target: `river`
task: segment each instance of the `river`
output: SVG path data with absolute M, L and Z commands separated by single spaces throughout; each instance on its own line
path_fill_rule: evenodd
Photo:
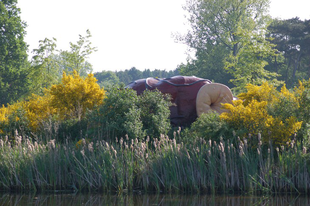
M 291 196 L 287 195 L 283 196 L 275 196 L 231 195 L 157 195 L 141 195 L 143 194 L 128 195 L 124 194 L 120 195 L 88 194 L 7 194 L 0 194 L 0 206 L 32 206 L 30 205 L 39 206 L 80 206 L 106 205 L 147 206 L 153 206 L 158 205 L 163 206 L 167 205 L 172 206 L 179 206 L 200 205 L 202 206 L 207 205 L 220 206 L 224 205 L 235 206 L 264 205 L 280 206 L 291 205 L 303 206 L 310 205 L 310 197 L 304 196 Z

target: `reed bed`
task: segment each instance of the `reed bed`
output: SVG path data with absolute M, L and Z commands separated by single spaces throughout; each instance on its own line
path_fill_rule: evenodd
M 200 139 L 191 144 L 185 144 L 177 141 L 177 137 L 170 138 L 163 135 L 158 139 L 151 141 L 147 138 L 141 141 L 137 139 L 131 140 L 126 137 L 117 139 L 113 144 L 101 140 L 90 142 L 84 139 L 78 144 L 68 142 L 59 144 L 54 140 L 44 143 L 32 141 L 28 138 L 16 135 L 14 145 L 6 138 L 0 140 L 0 190 L 7 191 L 102 191 L 131 192 L 198 193 L 251 193 L 255 194 L 266 193 L 292 193 L 309 194 L 310 184 L 310 156 L 302 146 L 294 141 L 285 147 L 275 148 L 270 145 L 264 149 L 260 141 L 260 137 L 257 138 L 258 145 L 249 145 L 247 140 L 238 140 L 234 143 L 221 140 L 217 142 Z

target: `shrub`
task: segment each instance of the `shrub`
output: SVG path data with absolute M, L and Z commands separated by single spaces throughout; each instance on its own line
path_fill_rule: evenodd
M 107 93 L 107 97 L 102 104 L 88 114 L 90 129 L 90 135 L 105 139 L 106 140 L 114 140 L 115 137 L 123 137 L 127 134 L 131 138 L 142 138 L 146 135 L 152 137 L 158 137 L 162 134 L 167 134 L 170 127 L 170 122 L 169 118 L 170 112 L 169 107 L 171 103 L 169 98 L 158 91 L 146 91 L 141 95 L 137 97 L 136 91 L 122 87 L 118 88 L 113 88 Z
M 61 118 L 65 119 L 74 117 L 80 120 L 83 118 L 87 109 L 92 109 L 96 105 L 101 104 L 103 99 L 104 99 L 105 93 L 104 89 L 100 89 L 100 86 L 96 83 L 97 79 L 92 74 L 88 74 L 88 76 L 84 79 L 80 77 L 75 70 L 73 75 L 66 75 L 66 73 L 63 74 L 62 83 L 57 85 L 53 85 L 49 91 L 51 98 L 50 102 L 52 107 L 56 109 Z
M 96 105 L 101 104 L 105 96 L 105 91 L 100 88 L 92 74 L 90 74 L 84 80 L 75 71 L 74 74 L 67 76 L 64 72 L 63 76 L 62 83 L 58 85 L 53 85 L 50 89 L 46 90 L 43 96 L 33 95 L 26 101 L 16 103 L 0 109 L 0 132 L 5 135 L 9 135 L 17 129 L 19 133 L 27 132 L 27 136 L 31 134 L 36 136 L 43 135 L 46 137 L 56 136 L 64 138 L 63 134 L 71 136 L 75 136 L 82 130 L 86 129 L 85 125 L 81 123 L 87 110 L 91 110 Z
M 249 84 L 247 87 L 247 93 L 243 93 L 238 96 L 240 100 L 234 100 L 232 104 L 224 104 L 224 108 L 228 110 L 229 112 L 222 113 L 220 117 L 227 122 L 230 126 L 236 130 L 244 130 L 243 137 L 247 136 L 247 133 L 254 134 L 262 133 L 263 140 L 266 144 L 271 140 L 275 145 L 284 144 L 289 141 L 291 136 L 301 128 L 302 121 L 298 121 L 297 117 L 293 115 L 296 114 L 296 110 L 299 106 L 298 99 L 294 92 L 290 92 L 286 89 L 285 85 L 281 88 L 281 92 L 279 92 L 272 86 L 267 83 L 263 83 L 261 86 L 257 86 Z
M 115 87 L 110 89 L 107 93 L 107 98 L 104 99 L 103 104 L 98 106 L 92 111 L 88 113 L 87 117 L 89 121 L 90 128 L 89 135 L 98 137 L 102 139 L 109 140 L 126 135 L 127 132 L 124 126 L 125 120 L 126 122 L 125 114 L 129 112 L 130 108 L 135 105 L 138 100 L 138 96 L 137 96 L 135 91 L 130 89 L 126 89 L 122 86 L 120 87 Z
M 141 120 L 143 123 L 143 131 L 144 129 L 149 137 L 155 137 L 159 138 L 161 134 L 166 135 L 171 127 L 169 118 L 170 114 L 170 110 L 169 108 L 172 104 L 170 100 L 170 96 L 162 94 L 160 91 L 156 90 L 150 91 L 146 90 L 142 95 L 140 95 L 137 103 L 137 107 L 141 109 Z
M 224 139 L 230 139 L 233 133 L 229 129 L 228 124 L 223 120 L 222 120 L 217 112 L 208 112 L 210 113 L 205 113 L 198 117 L 196 121 L 191 125 L 190 129 L 187 130 L 186 134 L 186 138 L 194 139 L 201 138 L 208 140 L 210 139 L 215 141 L 220 140 L 220 136 Z

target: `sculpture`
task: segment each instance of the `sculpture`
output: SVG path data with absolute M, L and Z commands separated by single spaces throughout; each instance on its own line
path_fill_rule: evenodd
M 232 102 L 233 96 L 229 88 L 222 84 L 217 83 L 213 83 L 209 80 L 200 78 L 193 76 L 176 76 L 168 78 L 162 79 L 154 78 L 140 79 L 130 83 L 125 87 L 134 89 L 138 95 L 142 94 L 144 90 L 153 90 L 157 89 L 161 92 L 165 94 L 170 94 L 172 99 L 171 100 L 173 104 L 170 108 L 170 116 L 171 124 L 175 126 L 187 126 L 196 120 L 197 116 L 199 116 L 203 113 L 214 110 L 220 113 L 224 111 L 221 108 L 221 103 L 227 103 Z

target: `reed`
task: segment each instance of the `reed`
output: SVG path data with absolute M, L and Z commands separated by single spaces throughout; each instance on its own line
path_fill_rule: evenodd
M 143 191 L 147 192 L 186 193 L 251 193 L 255 194 L 264 193 L 298 193 L 309 194 L 310 182 L 310 156 L 302 145 L 293 141 L 285 147 L 273 148 L 271 144 L 267 146 L 262 145 L 260 136 L 242 140 L 238 139 L 234 144 L 228 140 L 208 141 L 201 139 L 186 145 L 178 141 L 176 135 L 171 138 L 163 135 L 151 142 L 149 138 L 142 140 L 131 140 L 126 137 L 117 139 L 113 144 L 100 140 L 92 142 L 83 139 L 79 145 L 69 142 L 58 144 L 54 139 L 46 143 L 33 141 L 27 137 L 23 137 L 17 134 L 13 145 L 7 138 L 0 139 L 0 189 L 6 191 L 105 191 L 128 192 Z M 257 145 L 249 144 L 254 138 L 256 138 Z

